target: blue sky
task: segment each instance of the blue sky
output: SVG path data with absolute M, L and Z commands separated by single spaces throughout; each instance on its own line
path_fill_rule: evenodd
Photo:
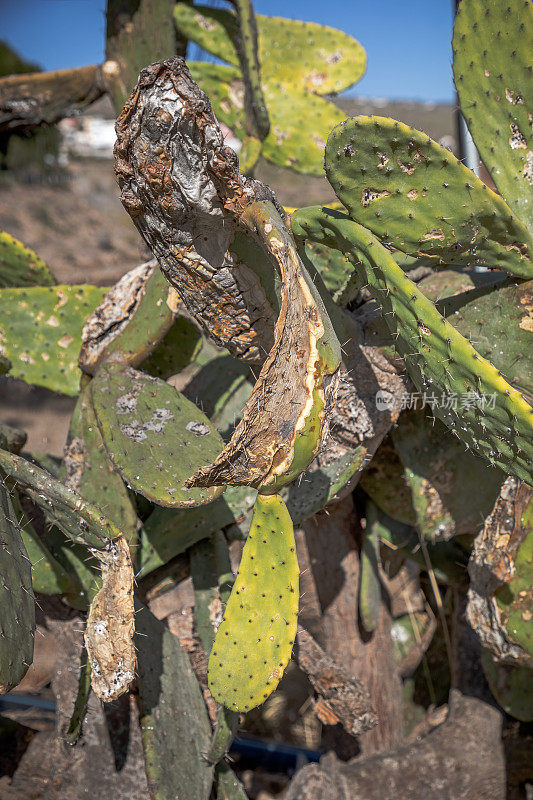
M 258 13 L 290 17 L 332 25 L 356 37 L 367 50 L 367 73 L 350 93 L 366 96 L 433 101 L 453 101 L 450 45 L 453 20 L 453 0 L 333 0 L 255 0 L 254 6 Z M 36 62 L 46 69 L 57 69 L 96 63 L 104 58 L 105 14 L 105 0 L 0 0 L 1 29 L 0 34 L 26 58 Z

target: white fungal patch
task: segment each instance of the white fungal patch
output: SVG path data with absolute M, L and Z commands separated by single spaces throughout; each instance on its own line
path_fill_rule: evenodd
M 210 429 L 206 424 L 199 421 L 195 421 L 193 420 L 186 425 L 186 430 L 192 433 L 197 436 L 202 436 L 206 435 L 210 433 Z
M 165 427 L 166 423 L 174 418 L 174 416 L 168 409 L 160 408 L 156 408 L 153 413 L 151 418 L 145 425 L 146 430 L 152 431 L 158 433 L 163 432 Z
M 135 411 L 137 406 L 137 396 L 132 393 L 128 393 L 117 398 L 116 403 L 117 414 L 122 414 L 131 413 Z
M 126 436 L 136 442 L 140 442 L 147 438 L 147 435 L 145 431 L 142 423 L 137 420 L 133 420 L 130 424 L 121 424 L 120 427 L 121 432 Z

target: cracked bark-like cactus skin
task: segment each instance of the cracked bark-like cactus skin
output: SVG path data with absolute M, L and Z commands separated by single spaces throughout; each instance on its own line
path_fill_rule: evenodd
M 506 203 L 451 154 L 425 134 L 392 119 L 374 116 L 359 116 L 342 123 L 330 133 L 326 147 L 325 166 L 326 175 L 335 192 L 354 220 L 373 231 L 383 244 L 414 256 L 422 256 L 439 264 L 496 266 L 522 278 L 533 278 L 533 234 L 514 216 Z
M 533 38 L 533 9 L 527 0 L 462 0 L 457 11 L 452 42 L 454 79 L 462 112 L 481 156 L 496 186 L 515 214 L 529 229 L 533 231 L 533 133 L 531 129 L 531 116 L 533 112 L 533 74 L 530 53 L 527 48 Z
M 249 536 L 245 544 L 237 577 L 211 652 L 208 674 L 209 688 L 214 698 L 230 709 L 244 712 L 262 703 L 276 688 L 290 658 L 296 632 L 299 591 L 299 571 L 296 555 L 292 522 L 282 500 L 276 495 L 258 495 Z
M 187 483 L 192 486 L 207 486 L 224 484 L 254 486 L 264 493 L 275 492 L 292 481 L 307 467 L 317 453 L 327 427 L 329 412 L 337 390 L 341 357 L 341 348 L 321 296 L 300 260 L 293 241 L 278 211 L 270 201 L 252 203 L 238 218 L 242 226 L 251 231 L 275 263 L 282 279 L 281 306 L 275 329 L 274 345 L 265 361 L 243 413 L 242 419 L 226 447 L 213 464 L 199 470 Z
M 102 301 L 85 322 L 82 333 L 82 344 L 78 364 L 86 374 L 94 375 L 100 363 L 110 359 L 135 367 L 144 361 L 153 352 L 172 326 L 182 302 L 175 289 L 169 285 L 155 261 L 151 261 L 129 271 L 111 288 Z

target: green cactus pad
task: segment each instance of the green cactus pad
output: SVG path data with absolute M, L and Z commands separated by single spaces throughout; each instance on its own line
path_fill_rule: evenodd
M 7 233 L 0 231 L 0 288 L 35 286 L 50 286 L 56 283 L 55 279 L 46 264 L 30 249 L 26 247 L 19 241 Z
M 481 658 L 482 667 L 492 693 L 501 707 L 511 716 L 525 722 L 533 722 L 533 693 L 531 689 L 533 682 L 533 669 L 526 666 L 517 666 L 495 661 L 491 652 L 483 648 Z
M 241 781 L 237 777 L 231 768 L 225 763 L 220 763 L 216 769 L 217 781 L 217 800 L 248 800 L 248 796 Z
M 305 242 L 305 254 L 322 278 L 326 287 L 331 294 L 334 301 L 341 306 L 345 306 L 355 298 L 360 287 L 360 278 L 354 270 L 352 265 L 344 254 L 335 249 L 312 242 Z
M 173 634 L 143 606 L 137 606 L 135 643 L 137 650 L 140 720 L 146 770 L 150 795 L 155 800 L 167 800 L 178 797 L 182 800 L 209 800 L 214 767 L 204 758 L 210 744 L 211 730 L 205 704 L 188 656 L 181 646 L 178 637 Z
M 365 50 L 354 38 L 336 29 L 318 24 L 256 14 L 259 43 L 259 59 L 263 81 L 267 84 L 271 79 L 290 93 L 295 86 L 320 95 L 337 93 L 357 82 L 363 75 L 366 64 Z M 238 67 L 239 59 L 233 43 L 238 32 L 238 26 L 235 14 L 229 11 L 199 5 L 194 8 L 184 3 L 178 3 L 175 8 L 174 17 L 177 27 L 191 40 L 220 59 Z
M 78 610 L 87 611 L 91 603 L 101 586 L 101 577 L 98 563 L 95 557 L 88 551 L 87 547 L 79 543 L 74 542 L 53 524 L 50 529 L 46 531 L 45 544 L 55 561 L 59 564 L 67 574 L 72 584 L 72 588 L 65 592 L 63 596 L 64 601 L 73 608 Z
M 507 382 L 494 366 L 483 358 L 474 348 L 438 311 L 434 305 L 403 272 L 390 253 L 371 232 L 338 212 L 322 208 L 296 212 L 292 218 L 292 229 L 299 238 L 302 232 L 327 244 L 332 240 L 349 255 L 352 242 L 357 249 L 356 267 L 362 270 L 374 296 L 380 303 L 387 326 L 395 341 L 395 347 L 404 358 L 408 372 L 418 390 L 427 397 L 469 398 L 472 403 L 460 403 L 456 410 L 451 402 L 435 404 L 435 412 L 464 443 L 482 453 L 491 464 L 529 482 L 533 482 L 531 467 L 533 459 L 533 409 L 513 386 Z M 363 253 L 365 261 L 360 260 L 359 253 Z
M 138 575 L 142 577 L 188 549 L 201 540 L 211 535 L 221 528 L 234 522 L 239 506 L 233 511 L 226 502 L 226 495 L 231 493 L 230 489 L 225 495 L 217 499 L 212 503 L 195 508 L 183 509 L 173 509 L 156 507 L 145 522 L 140 533 L 140 548 L 138 556 Z M 238 490 L 242 495 L 242 489 Z
M 331 27 L 281 18 L 256 15 L 258 34 L 258 50 L 263 93 L 268 111 L 270 131 L 263 142 L 261 154 L 273 163 L 305 173 L 321 175 L 323 152 L 329 130 L 346 117 L 342 111 L 319 96 L 342 91 L 360 79 L 365 69 L 365 51 L 355 39 Z M 227 124 L 239 137 L 244 138 L 246 131 L 244 123 L 244 86 L 237 83 L 239 60 L 234 42 L 239 34 L 235 13 L 229 11 L 178 3 L 175 9 L 175 20 L 179 30 L 202 47 L 233 66 L 213 69 L 211 65 L 195 64 L 192 69 L 193 75 L 210 97 L 218 118 Z M 302 129 L 300 119 L 312 120 L 312 126 Z
M 244 547 L 238 574 L 211 652 L 208 672 L 209 688 L 214 698 L 230 709 L 245 712 L 262 703 L 276 688 L 290 657 L 296 633 L 299 592 L 299 573 L 295 547 L 292 521 L 281 498 L 276 495 L 258 495 L 250 532 Z
M 2 474 L 0 472 L 0 573 L 2 577 L 0 584 L 0 694 L 7 692 L 20 682 L 33 660 L 35 617 L 34 600 L 31 575 L 31 564 L 22 541 L 20 527 Z
M 80 671 L 78 683 L 78 689 L 74 706 L 68 726 L 63 738 L 66 744 L 72 747 L 76 745 L 82 733 L 82 727 L 86 716 L 89 698 L 91 691 L 91 666 L 85 646 L 83 646 L 81 651 L 80 662 Z
M 184 489 L 183 484 L 200 466 L 218 455 L 223 446 L 222 440 L 205 415 L 192 403 L 167 383 L 126 366 L 109 363 L 102 366 L 90 385 L 91 397 L 99 429 L 109 456 L 127 484 L 137 492 L 153 502 L 166 507 L 181 508 L 196 506 L 211 502 L 222 492 L 223 488 L 195 489 Z
M 373 501 L 367 501 L 367 515 L 370 515 L 370 524 L 376 527 L 380 540 L 390 544 L 394 551 L 399 551 L 404 555 L 427 569 L 427 564 L 420 545 L 420 535 L 412 526 L 406 525 L 396 520 L 387 514 L 374 504 L 374 508 L 369 511 L 369 505 Z M 457 584 L 464 584 L 466 574 L 467 558 L 463 549 L 453 540 L 427 544 L 427 551 L 437 580 L 442 583 Z
M 74 397 L 79 391 L 79 371 L 77 365 L 78 355 L 81 343 L 81 333 L 85 319 L 102 299 L 106 291 L 102 288 L 86 285 L 69 286 L 60 285 L 48 287 L 10 288 L 0 290 L 0 352 L 12 362 L 11 375 L 30 384 L 41 386 Z
M 522 521 L 529 532 L 517 551 L 514 561 L 514 575 L 509 582 L 496 591 L 495 595 L 500 611 L 500 619 L 506 630 L 509 637 L 516 642 L 533 658 L 533 501 L 529 501 L 529 507 L 523 515 Z
M 253 384 L 250 380 L 251 374 L 249 368 L 229 355 L 217 354 L 203 365 L 183 390 L 183 395 L 202 409 L 216 427 L 225 441 L 229 439 L 234 428 L 240 420 L 243 409 L 253 388 Z
M 16 455 L 0 449 L 0 468 L 8 477 L 12 478 L 36 504 L 44 510 L 48 518 L 53 522 L 73 541 L 94 549 L 104 549 L 109 538 L 115 538 L 121 535 L 120 531 L 101 511 L 85 501 L 82 497 L 51 476 L 48 472 Z
M 223 531 L 218 531 L 208 539 L 199 542 L 189 550 L 191 574 L 194 590 L 194 614 L 196 628 L 206 654 L 210 654 L 225 604 L 230 595 L 234 580 L 230 562 L 228 546 Z M 239 722 L 239 714 L 221 705 L 217 712 L 217 717 L 209 750 L 205 756 L 209 763 L 216 764 L 223 760 L 229 749 Z
M 493 287 L 481 287 L 438 303 L 437 307 L 455 328 L 475 345 L 477 352 L 496 366 L 507 380 L 528 395 L 533 397 L 533 281 L 519 283 L 510 279 Z M 422 292 L 426 293 L 424 280 L 418 285 Z
M 453 38 L 453 66 L 455 83 L 462 111 L 483 160 L 494 182 L 514 213 L 524 224 L 533 230 L 533 136 L 530 117 L 533 113 L 533 83 L 531 49 L 533 37 L 533 9 L 529 0 L 510 0 L 503 2 L 496 0 L 462 0 L 457 13 Z
M 77 588 L 75 580 L 54 557 L 42 539 L 36 532 L 23 509 L 17 492 L 13 490 L 11 497 L 15 517 L 18 521 L 22 539 L 27 555 L 31 564 L 31 570 L 32 584 L 34 592 L 50 595 L 71 593 Z
M 221 611 L 221 605 L 218 590 L 218 576 L 214 545 L 214 535 L 200 541 L 191 547 L 189 551 L 191 574 L 194 590 L 194 612 L 197 631 L 206 654 L 210 653 L 213 644 L 217 623 L 217 616 Z
M 298 525 L 327 506 L 353 477 L 357 471 L 361 470 L 367 456 L 367 450 L 363 445 L 348 451 L 338 458 L 333 458 L 326 464 L 322 464 L 316 469 L 303 472 L 301 478 L 281 490 L 280 493 L 286 504 L 294 524 Z
M 79 397 L 71 419 L 67 444 L 65 449 L 64 462 L 66 470 L 65 483 L 90 503 L 101 510 L 117 527 L 130 544 L 134 544 L 137 537 L 137 516 L 124 482 L 110 460 L 105 448 L 98 426 L 91 400 L 90 387 L 86 386 Z
M 216 764 L 220 763 L 225 758 L 233 740 L 238 726 L 240 716 L 238 712 L 233 711 L 223 706 L 219 706 L 217 713 L 217 717 L 210 747 L 206 757 L 209 763 Z
M 180 372 L 189 364 L 194 361 L 199 353 L 202 342 L 200 332 L 192 322 L 184 317 L 178 316 L 172 326 L 149 356 L 140 365 L 143 371 L 157 378 L 164 380 Z
M 453 437 L 441 421 L 433 418 L 431 407 L 402 414 L 392 432 L 392 439 L 405 468 L 404 479 L 410 487 L 418 527 L 428 541 L 448 539 L 455 535 L 475 533 L 493 507 L 505 477 L 504 473 L 498 468 L 489 466 L 477 454 L 467 451 L 461 441 Z
M 417 284 L 423 293 L 437 305 L 440 301 L 478 289 L 484 289 L 487 294 L 508 278 L 506 273 L 494 270 L 479 272 L 474 272 L 467 268 L 447 267 L 446 269 L 433 272 L 428 276 L 417 282 Z M 400 266 L 400 253 L 395 253 L 395 259 Z M 441 313 L 446 314 L 445 310 Z
M 406 525 L 412 526 L 416 524 L 416 516 L 413 508 L 411 491 L 405 479 L 405 469 L 389 435 L 383 440 L 368 466 L 363 471 L 358 484 L 379 508 L 394 519 Z
M 523 278 L 533 278 L 533 237 L 511 211 L 502 198 L 495 194 L 449 152 L 421 132 L 389 118 L 360 116 L 346 121 L 333 130 L 328 139 L 325 160 L 326 175 L 337 195 L 355 221 L 373 231 L 383 244 L 409 254 L 434 260 L 438 264 L 474 265 L 495 266 Z
M 238 19 L 235 13 L 229 10 L 197 5 L 193 7 L 184 2 L 178 2 L 174 7 L 174 22 L 177 28 L 187 39 L 196 43 L 205 50 L 223 61 L 236 67 L 241 67 L 235 43 L 237 37 L 239 33 Z M 256 15 L 256 20 L 260 19 L 259 15 Z
M 363 541 L 360 556 L 359 605 L 359 613 L 363 627 L 368 632 L 373 632 L 379 624 L 382 600 L 379 574 L 380 558 L 380 531 L 377 514 L 373 513 L 375 507 L 373 503 L 369 503 L 366 512 L 366 527 L 363 533 Z

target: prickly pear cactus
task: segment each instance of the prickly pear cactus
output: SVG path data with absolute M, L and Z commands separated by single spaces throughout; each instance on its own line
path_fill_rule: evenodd
M 98 508 L 87 502 L 78 494 L 53 477 L 50 473 L 16 455 L 0 449 L 0 469 L 20 487 L 45 513 L 49 521 L 53 522 L 62 532 L 74 542 L 98 550 L 106 548 L 109 540 L 121 535 L 119 529 Z
M 504 482 L 491 514 L 486 519 L 483 528 L 476 538 L 469 563 L 470 583 L 466 616 L 484 646 L 489 649 L 498 661 L 531 667 L 533 662 L 533 621 L 531 583 L 533 527 L 533 489 L 511 477 Z
M 322 277 L 326 287 L 337 304 L 344 306 L 354 299 L 360 287 L 360 279 L 345 255 L 337 250 L 314 242 L 307 242 L 305 246 L 305 254 Z
M 492 364 L 480 356 L 473 346 L 441 315 L 435 306 L 405 274 L 395 261 L 389 250 L 380 243 L 372 232 L 350 220 L 348 216 L 328 209 L 310 208 L 295 212 L 292 217 L 292 231 L 299 237 L 306 236 L 327 243 L 332 241 L 349 253 L 353 244 L 357 248 L 353 256 L 354 266 L 362 271 L 374 296 L 380 303 L 387 326 L 395 342 L 396 349 L 404 358 L 408 372 L 418 390 L 428 396 L 459 396 L 467 394 L 473 399 L 472 405 L 457 410 L 445 403 L 435 403 L 435 412 L 452 431 L 467 444 L 484 455 L 490 463 L 527 481 L 533 482 L 531 467 L 533 452 L 533 409 L 516 388 L 509 384 Z M 493 398 L 494 402 L 485 402 L 484 398 Z
M 501 707 L 511 716 L 525 722 L 531 722 L 533 718 L 533 694 L 531 690 L 533 678 L 533 668 L 525 666 L 516 666 L 498 662 L 489 650 L 483 649 L 481 659 L 484 673 L 492 693 Z
M 300 172 L 321 175 L 323 150 L 329 129 L 344 118 L 344 113 L 321 97 L 340 92 L 359 80 L 364 72 L 366 59 L 364 50 L 355 39 L 331 27 L 256 14 L 258 34 L 258 53 L 261 75 L 261 84 L 270 122 L 270 131 L 262 143 L 261 154 L 271 162 Z M 177 3 L 174 16 L 178 30 L 206 50 L 232 66 L 228 67 L 201 63 L 190 64 L 194 77 L 209 95 L 215 107 L 217 117 L 230 126 L 237 136 L 244 138 L 246 131 L 242 110 L 244 90 L 238 91 L 239 73 L 235 70 L 240 64 L 236 42 L 239 32 L 236 15 L 229 10 Z M 303 129 L 298 121 L 302 119 L 309 121 Z
M 79 397 L 72 416 L 64 456 L 64 484 L 97 507 L 116 524 L 129 543 L 135 544 L 137 533 L 137 516 L 126 487 L 120 475 L 110 462 L 98 426 L 92 403 L 90 388 L 86 386 Z
M 21 529 L 17 520 L 3 473 L 0 472 L 0 571 L 2 578 L 0 585 L 0 693 L 6 693 L 20 682 L 33 660 L 35 614 L 30 562 L 21 537 Z
M 56 286 L 31 286 L 27 288 L 8 288 L 0 290 L 0 353 L 12 361 L 11 375 L 30 384 L 41 386 L 73 397 L 78 394 L 80 373 L 77 368 L 77 362 L 84 320 L 101 300 L 106 290 L 95 286 L 83 285 L 73 286 L 60 285 Z
M 209 503 L 221 493 L 221 488 L 191 489 L 184 487 L 185 482 L 200 465 L 219 453 L 224 443 L 207 418 L 196 406 L 181 395 L 171 386 L 160 380 L 118 363 L 111 362 L 102 366 L 90 386 L 91 399 L 99 429 L 109 456 L 126 483 L 149 500 L 163 506 L 182 508 Z
M 60 594 L 70 595 L 77 590 L 76 582 L 71 575 L 52 554 L 46 544 L 36 532 L 22 508 L 17 491 L 13 490 L 10 495 L 14 513 L 14 518 L 18 520 L 20 528 L 22 540 L 31 565 L 31 571 L 32 585 L 35 592 L 51 595 Z
M 279 495 L 259 495 L 257 499 L 249 535 L 245 544 L 240 565 L 232 592 L 214 642 L 209 661 L 209 688 L 214 698 L 229 708 L 244 712 L 262 703 L 276 688 L 290 657 L 296 633 L 299 592 L 299 569 L 296 555 L 292 521 Z
M 358 116 L 336 127 L 328 138 L 325 160 L 326 175 L 335 192 L 354 220 L 374 232 L 383 244 L 414 256 L 420 256 L 439 264 L 496 266 L 522 278 L 533 278 L 533 235 L 511 211 L 503 199 L 492 191 L 450 153 L 426 135 L 395 120 L 374 116 Z
M 518 282 L 514 279 L 508 279 L 495 285 L 491 288 L 483 286 L 438 303 L 437 306 L 455 328 L 464 336 L 475 343 L 476 349 L 482 356 L 493 363 L 506 378 L 511 383 L 518 388 L 527 396 L 533 396 L 533 281 Z M 421 280 L 420 288 L 426 294 L 426 282 Z
M 134 618 L 133 584 L 134 576 L 128 544 L 124 537 L 120 536 L 109 541 L 107 548 L 94 552 L 101 564 L 102 585 L 92 601 L 89 610 L 84 638 L 91 669 L 91 685 L 96 695 L 105 702 L 111 702 L 128 690 L 135 677 L 136 656 L 133 641 L 135 627 Z
M 205 704 L 188 656 L 180 644 L 178 637 L 171 633 L 168 627 L 154 617 L 147 608 L 139 604 L 136 608 L 136 644 L 138 655 L 138 672 L 140 719 L 148 782 L 151 795 L 159 800 L 178 796 L 184 800 L 209 800 L 214 766 L 204 759 L 209 747 L 211 732 Z
M 44 261 L 38 257 L 36 253 L 25 246 L 19 241 L 7 233 L 0 231 L 0 288 L 34 286 L 51 286 L 57 282 Z
M 448 539 L 456 535 L 467 534 L 477 530 L 482 520 L 490 513 L 505 477 L 504 473 L 498 468 L 489 466 L 475 453 L 467 451 L 460 440 L 452 436 L 441 421 L 433 418 L 431 407 L 414 412 L 407 412 L 400 417 L 397 428 L 392 431 L 392 438 L 404 467 L 404 480 L 411 490 L 412 504 L 419 529 L 428 541 Z
M 366 526 L 363 532 L 363 540 L 361 549 L 360 564 L 359 597 L 359 612 L 364 629 L 368 632 L 374 631 L 379 623 L 381 608 L 381 585 L 379 576 L 380 556 L 380 529 L 374 503 L 368 503 L 366 510 Z
M 481 156 L 496 186 L 515 214 L 529 229 L 533 230 L 533 141 L 531 127 L 533 104 L 531 61 L 527 48 L 533 37 L 533 9 L 527 0 L 508 0 L 502 3 L 495 0 L 463 0 L 459 6 L 454 27 L 453 42 L 453 67 L 455 83 L 462 112 Z
M 298 257 L 293 241 L 274 205 L 268 202 L 259 202 L 250 206 L 241 216 L 242 222 L 255 232 L 275 260 L 282 278 L 282 303 L 276 328 L 274 346 L 264 364 L 243 413 L 243 417 L 226 448 L 212 465 L 199 470 L 187 483 L 192 486 L 231 485 L 247 485 L 274 491 L 294 480 L 310 463 L 318 451 L 328 419 L 328 410 L 336 394 L 341 358 L 340 345 L 327 312 L 317 290 Z
M 86 320 L 82 334 L 82 345 L 79 358 L 80 369 L 93 376 L 99 364 L 109 358 L 136 367 L 149 355 L 172 325 L 181 302 L 175 289 L 169 285 L 156 263 L 148 262 L 130 271 L 118 281 L 104 297 L 102 302 Z

